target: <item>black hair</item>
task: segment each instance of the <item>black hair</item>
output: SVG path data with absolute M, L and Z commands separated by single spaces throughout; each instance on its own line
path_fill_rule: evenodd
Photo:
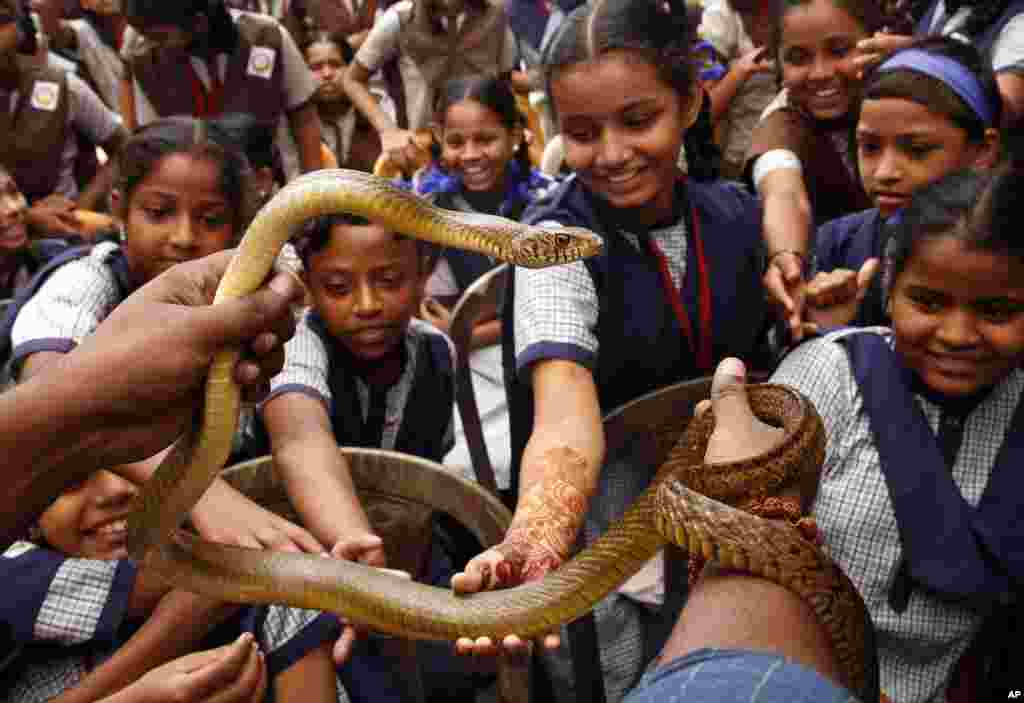
M 231 115 L 209 121 L 183 116 L 174 116 L 157 120 L 137 130 L 126 142 L 116 157 L 116 186 L 120 192 L 124 209 L 128 207 L 133 192 L 162 158 L 175 153 L 187 154 L 195 158 L 208 160 L 218 165 L 220 176 L 220 188 L 231 206 L 235 233 L 240 236 L 254 209 L 255 199 L 249 182 L 250 166 L 245 151 L 248 130 L 257 128 L 255 119 L 247 115 Z
M 664 81 L 682 96 L 692 98 L 697 88 L 696 69 L 691 56 L 692 38 L 690 34 L 686 3 L 681 0 L 596 0 L 592 4 L 582 5 L 566 17 L 547 46 L 542 58 L 549 95 L 551 79 L 565 67 L 597 58 L 603 54 L 619 48 L 643 52 Z
M 354 58 L 354 51 L 346 36 L 339 32 L 331 32 L 321 30 L 308 34 L 304 39 L 300 45 L 300 49 L 304 57 L 308 49 L 315 44 L 324 43 L 334 44 L 338 47 L 343 59 L 346 64 L 350 64 Z
M 435 106 L 435 120 L 443 130 L 448 108 L 465 100 L 474 100 L 495 113 L 503 126 L 510 130 L 525 128 L 525 121 L 518 107 L 509 80 L 498 77 L 476 75 L 453 79 L 449 79 L 438 93 Z M 532 167 L 527 146 L 524 139 L 518 146 L 516 155 L 523 173 L 529 173 Z M 440 157 L 441 146 L 434 141 L 431 146 L 432 154 L 435 160 Z
M 970 6 L 972 10 L 965 24 L 957 30 L 957 33 L 973 39 L 998 19 L 1010 4 L 1011 0 L 982 0 L 978 1 L 962 0 L 946 0 L 945 5 L 946 17 L 952 17 L 963 6 Z M 917 20 L 922 19 L 932 4 L 933 0 L 911 0 L 910 14 Z
M 223 0 L 125 0 L 123 13 L 129 24 L 143 27 L 156 24 L 168 24 L 189 32 L 195 31 L 196 23 L 200 16 L 205 16 L 209 22 L 208 32 L 203 38 L 196 38 L 198 42 L 215 49 L 230 50 L 238 44 L 238 31 Z
M 907 68 L 878 72 L 878 65 L 866 71 L 863 83 L 863 99 L 899 98 L 915 102 L 944 117 L 967 133 L 969 139 L 976 142 L 984 139 L 986 129 L 1000 124 L 1003 104 L 995 75 L 991 67 L 974 46 L 949 37 L 931 36 L 918 41 L 909 47 L 954 60 L 976 76 L 986 100 L 993 108 L 993 124 L 987 125 L 967 103 L 943 81 Z
M 880 0 L 827 0 L 835 7 L 845 12 L 864 28 L 865 34 L 870 35 L 880 30 L 886 25 L 889 18 L 883 10 L 883 6 Z M 782 40 L 783 20 L 786 13 L 794 8 L 810 4 L 815 0 L 776 0 L 776 11 L 772 13 L 771 51 L 776 60 L 778 71 L 781 77 L 781 62 L 779 55 L 781 48 Z
M 591 4 L 583 5 L 566 17 L 547 47 L 542 58 L 548 95 L 551 95 L 551 80 L 562 70 L 570 65 L 594 59 L 609 51 L 624 49 L 641 52 L 657 70 L 659 77 L 686 101 L 700 100 L 698 119 L 685 133 L 683 140 L 690 176 L 698 180 L 710 180 L 717 177 L 722 154 L 714 139 L 710 111 L 710 101 L 697 80 L 695 62 L 692 49 L 694 38 L 687 6 L 683 0 L 596 0 Z
M 332 228 L 339 225 L 360 226 L 368 226 L 375 223 L 364 217 L 347 213 L 333 213 L 313 218 L 306 222 L 294 241 L 297 253 L 305 269 L 308 270 L 310 258 L 325 248 L 330 241 Z M 416 238 L 416 251 L 418 256 L 421 272 L 428 270 L 425 263 L 436 259 L 436 246 L 430 242 Z M 393 235 L 398 241 L 410 238 L 397 232 Z
M 1021 200 L 1024 196 L 1024 164 L 1012 157 L 990 173 L 967 170 L 957 171 L 917 191 L 901 216 L 886 226 L 887 241 L 884 285 L 888 292 L 897 277 L 905 268 L 917 245 L 922 241 L 944 237 L 953 237 L 962 241 L 968 249 L 1008 256 L 1024 263 L 1024 240 L 1015 221 Z

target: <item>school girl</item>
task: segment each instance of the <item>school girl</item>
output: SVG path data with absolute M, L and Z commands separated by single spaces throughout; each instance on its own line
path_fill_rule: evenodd
M 566 162 L 575 174 L 525 213 L 524 222 L 587 226 L 605 237 L 605 252 L 589 261 L 539 270 L 516 269 L 512 294 L 503 316 L 512 441 L 513 488 L 518 504 L 505 542 L 475 558 L 452 582 L 457 590 L 473 591 L 509 585 L 543 576 L 566 559 L 591 507 L 593 519 L 587 526 L 588 536 L 601 529 L 650 481 L 650 467 L 631 467 L 605 482 L 602 414 L 656 387 L 709 373 L 726 352 L 753 358 L 768 314 L 761 290 L 763 251 L 758 204 L 742 187 L 726 182 L 703 182 L 682 177 L 676 164 L 680 148 L 700 109 L 703 93 L 695 77 L 684 4 L 629 0 L 606 0 L 578 9 L 561 26 L 544 58 L 547 85 L 566 145 Z M 660 608 L 659 577 L 625 586 L 628 598 L 611 597 L 598 610 L 598 634 L 606 650 L 603 666 L 610 701 L 621 697 L 647 659 L 642 640 L 664 623 L 674 620 L 673 608 Z M 491 652 L 496 643 L 459 641 L 458 651 Z
M 478 76 L 448 81 L 441 92 L 436 123 L 439 158 L 414 178 L 413 190 L 446 209 L 498 215 L 518 220 L 525 209 L 554 185 L 554 181 L 531 167 L 523 134 L 524 125 L 508 80 Z M 471 336 L 470 366 L 487 448 L 500 490 L 509 488 L 508 410 L 502 372 L 500 318 L 479 321 Z M 443 253 L 426 286 L 427 299 L 419 310 L 422 317 L 447 333 L 450 327 L 451 307 L 465 289 L 498 263 L 483 254 L 450 248 Z M 460 420 L 455 425 L 455 447 L 444 461 L 470 472 L 471 462 Z

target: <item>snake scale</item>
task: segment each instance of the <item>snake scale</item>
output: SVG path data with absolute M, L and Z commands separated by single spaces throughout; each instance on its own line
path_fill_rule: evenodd
M 822 425 L 812 406 L 796 392 L 780 386 L 750 386 L 750 402 L 759 415 L 786 430 L 780 443 L 766 453 L 740 462 L 704 465 L 703 456 L 710 425 L 707 417 L 692 423 L 646 491 L 599 540 L 545 578 L 512 589 L 459 596 L 450 591 L 403 580 L 362 565 L 310 555 L 253 550 L 211 543 L 178 529 L 185 516 L 214 480 L 228 458 L 240 404 L 240 392 L 231 375 L 239 354 L 238 350 L 217 354 L 208 375 L 204 408 L 191 432 L 179 440 L 140 493 L 128 524 L 130 553 L 176 585 L 225 600 L 253 603 L 274 602 L 334 612 L 351 620 L 404 638 L 453 640 L 459 637 L 537 636 L 580 616 L 635 572 L 669 540 L 722 565 L 775 581 L 800 595 L 827 630 L 844 685 L 873 703 L 879 696 L 870 621 L 855 588 L 837 566 L 790 527 L 756 518 L 717 501 L 775 492 L 782 483 L 816 479 L 825 446 Z M 403 234 L 443 245 L 474 250 L 520 266 L 545 266 L 577 260 L 600 252 L 601 240 L 585 229 L 528 227 L 500 218 L 442 211 L 368 173 L 328 169 L 294 179 L 263 207 L 249 227 L 217 291 L 214 303 L 251 293 L 265 280 L 283 243 L 310 217 L 341 211 L 371 218 Z

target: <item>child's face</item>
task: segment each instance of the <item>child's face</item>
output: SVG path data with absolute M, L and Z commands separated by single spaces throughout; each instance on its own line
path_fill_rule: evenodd
M 332 228 L 330 240 L 324 248 L 308 257 L 306 276 L 314 306 L 322 317 L 331 336 L 346 347 L 358 359 L 369 362 L 383 359 L 398 351 L 410 319 L 417 309 L 422 291 L 422 267 L 415 240 L 396 237 L 392 232 L 378 225 L 357 225 L 339 224 Z
M 897 348 L 905 361 L 931 389 L 950 396 L 967 396 L 997 383 L 1021 363 L 1024 353 L 1024 265 L 1006 256 L 970 250 L 957 238 L 946 236 L 919 241 L 893 286 L 889 307 Z
M 18 32 L 15 18 L 10 12 L 5 3 L 0 3 L 0 65 L 6 65 L 16 53 L 18 42 Z
M 40 517 L 39 526 L 47 543 L 56 550 L 73 557 L 97 559 L 119 559 L 128 557 L 126 519 L 132 507 L 132 501 L 137 492 L 136 485 L 109 471 L 101 470 L 92 474 L 82 482 L 66 489 Z
M 336 102 L 346 98 L 346 94 L 342 86 L 342 79 L 346 65 L 340 49 L 334 43 L 324 42 L 318 42 L 309 46 L 306 51 L 306 59 L 310 70 L 318 83 L 316 98 L 318 102 Z
M 640 54 L 625 49 L 605 53 L 597 59 L 571 65 L 556 75 L 550 86 L 566 147 L 566 161 L 588 188 L 617 208 L 642 208 L 652 222 L 671 215 L 678 156 L 685 131 L 693 121 L 695 102 L 681 95 L 658 75 L 657 69 Z
M 172 153 L 161 158 L 129 196 L 126 213 L 121 214 L 125 222 L 126 235 L 123 247 L 133 273 L 143 282 L 147 282 L 175 264 L 194 259 L 228 248 L 233 242 L 235 212 L 220 186 L 220 166 L 210 159 L 198 159 L 183 153 Z
M 985 146 L 969 140 L 966 132 L 946 118 L 913 101 L 896 98 L 869 99 L 863 102 L 857 130 L 857 141 L 859 168 L 864 188 L 877 205 L 882 215 L 887 217 L 908 204 L 911 196 L 918 189 L 962 168 L 978 166 L 991 155 Z
M 504 125 L 497 113 L 475 100 L 467 99 L 451 105 L 446 112 L 441 142 L 442 151 L 441 156 L 442 162 L 447 169 L 460 174 L 463 185 L 467 190 L 483 192 L 493 191 L 502 187 L 508 163 L 513 158 L 515 146 L 521 136 L 520 131 L 510 129 Z
M 783 84 L 789 91 L 791 99 L 819 120 L 832 120 L 846 116 L 858 98 L 860 81 L 853 60 L 856 53 L 856 42 L 866 37 L 866 32 L 854 17 L 828 0 L 812 0 L 812 2 L 787 9 L 782 18 L 782 33 L 779 53 Z
M 27 244 L 28 238 L 25 217 L 27 210 L 27 201 L 10 175 L 4 170 L 0 168 L 0 254 L 12 253 L 21 249 Z

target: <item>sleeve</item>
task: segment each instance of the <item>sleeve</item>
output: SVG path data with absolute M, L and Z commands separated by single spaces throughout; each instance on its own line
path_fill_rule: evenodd
M 8 623 L 18 644 L 46 642 L 68 646 L 89 642 L 114 642 L 118 631 L 124 620 L 137 571 L 135 564 L 128 560 L 102 560 L 69 558 L 59 552 L 20 541 L 8 549 L 0 560 L 4 582 L 10 584 L 0 602 L 0 620 Z
M 566 265 L 539 269 L 515 268 L 514 333 L 517 372 L 521 372 L 532 363 L 546 359 L 566 359 L 593 368 L 597 361 L 598 343 L 596 332 L 599 308 L 597 292 L 586 266 L 578 261 Z
M 301 107 L 308 103 L 316 91 L 317 84 L 315 79 L 290 33 L 282 25 L 280 29 L 281 37 L 281 54 L 286 111 L 292 111 Z
M 285 345 L 285 362 L 282 371 L 271 380 L 271 391 L 263 402 L 263 406 L 272 399 L 285 393 L 294 392 L 303 393 L 321 401 L 330 409 L 332 399 L 328 381 L 330 362 L 327 348 L 320 336 L 310 327 L 307 313 L 300 321 L 292 338 Z
M 102 144 L 108 141 L 115 133 L 120 125 L 120 120 L 117 114 L 110 110 L 93 90 L 79 78 L 72 74 L 67 74 L 67 80 L 69 91 L 69 121 L 83 134 L 96 144 Z
M 109 314 L 119 302 L 118 286 L 112 274 L 106 266 L 94 258 L 87 257 L 70 262 L 54 271 L 38 291 L 20 310 L 11 330 L 12 368 L 17 369 L 28 355 L 46 351 L 67 353 L 96 328 Z
M 266 607 L 266 615 L 256 633 L 267 657 L 267 671 L 270 678 L 287 669 L 325 642 L 335 640 L 340 634 L 341 626 L 337 617 L 332 614 L 319 611 L 295 608 L 281 605 L 271 605 Z
M 709 43 L 722 58 L 728 61 L 735 57 L 738 47 L 738 35 L 736 23 L 729 10 L 721 0 L 712 0 L 705 5 L 697 32 L 699 37 Z
M 786 150 L 795 153 L 802 163 L 806 163 L 809 132 L 809 126 L 804 118 L 794 110 L 787 107 L 779 107 L 771 111 L 767 110 L 754 129 L 746 163 L 751 164 L 761 155 L 774 150 Z
M 835 334 L 813 339 L 799 345 L 787 354 L 771 377 L 771 382 L 786 385 L 800 392 L 810 400 L 822 419 L 827 440 L 825 460 L 822 469 L 823 476 L 839 463 L 843 443 L 841 439 L 853 421 L 855 414 L 854 400 L 858 393 L 848 357 L 843 347 L 835 341 Z
M 1015 16 L 1007 23 L 994 42 L 992 49 L 992 63 L 993 69 L 996 73 L 1007 71 L 1024 72 L 1024 12 Z
M 372 74 L 398 54 L 398 35 L 401 28 L 401 22 L 399 11 L 407 3 L 400 3 L 391 7 L 376 21 L 356 55 L 354 60 L 358 62 Z

